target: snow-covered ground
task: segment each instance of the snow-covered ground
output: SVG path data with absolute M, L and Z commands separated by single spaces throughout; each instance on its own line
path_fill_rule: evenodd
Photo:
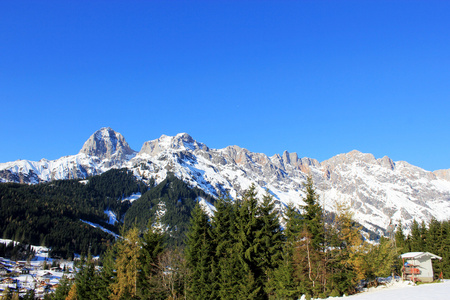
M 109 234 L 113 235 L 116 239 L 120 237 L 120 236 L 113 232 L 109 230 L 98 224 L 87 221 L 81 219 L 79 220 L 95 228 L 97 228 Z
M 406 281 L 400 281 L 389 284 L 385 286 L 380 286 L 376 288 L 372 288 L 358 294 L 346 297 L 331 297 L 327 299 L 369 300 L 425 300 L 429 299 L 436 300 L 446 300 L 450 299 L 450 280 L 445 280 L 444 282 L 438 283 L 415 285 Z
M 135 193 L 131 195 L 122 199 L 122 201 L 126 201 L 127 200 L 131 202 L 132 202 L 140 198 L 141 197 L 141 193 Z

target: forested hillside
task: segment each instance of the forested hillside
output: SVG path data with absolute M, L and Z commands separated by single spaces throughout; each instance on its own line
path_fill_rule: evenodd
M 166 179 L 156 186 L 152 188 L 135 201 L 125 216 L 125 228 L 128 229 L 135 225 L 142 230 L 147 227 L 149 223 L 152 224 L 158 223 L 168 234 L 168 242 L 170 245 L 177 246 L 183 245 L 185 241 L 185 235 L 187 231 L 192 211 L 199 196 L 212 201 L 211 197 L 199 189 L 189 187 L 186 183 L 169 173 Z
M 113 225 L 107 224 L 108 218 L 104 211 L 108 209 L 118 213 L 124 213 L 131 203 L 121 201 L 122 197 L 147 189 L 143 183 L 137 181 L 130 171 L 122 169 L 120 170 L 111 170 L 101 175 L 90 178 L 87 183 L 74 180 L 64 180 L 34 185 L 7 183 L 0 184 L 0 231 L 2 238 L 10 239 L 24 243 L 51 247 L 53 255 L 69 257 L 76 253 L 86 253 L 90 250 L 92 254 L 99 254 L 105 250 L 107 244 L 114 242 L 114 237 L 79 220 L 83 220 L 99 224 L 110 230 L 118 232 L 118 228 Z
M 346 207 L 338 205 L 334 219 L 324 223 L 324 212 L 319 203 L 311 177 L 304 187 L 303 207 L 289 206 L 286 211 L 284 230 L 280 225 L 279 214 L 271 194 L 257 195 L 255 186 L 251 186 L 242 197 L 233 201 L 227 198 L 216 199 L 216 211 L 212 218 L 198 204 L 194 207 L 186 235 L 185 247 L 168 247 L 163 232 L 155 226 L 141 229 L 133 225 L 102 257 L 103 269 L 95 270 L 93 261 L 88 259 L 73 283 L 68 283 L 57 290 L 55 299 L 65 299 L 69 294 L 80 299 L 262 299 L 298 299 L 305 295 L 306 299 L 353 294 L 362 282 L 378 285 L 377 277 L 386 277 L 400 272 L 401 264 L 398 255 L 405 249 L 426 251 L 423 239 L 430 240 L 429 245 L 445 249 L 449 234 L 441 231 L 441 241 L 432 238 L 431 231 L 438 228 L 444 229 L 447 225 L 430 224 L 429 230 L 418 225 L 419 236 L 414 233 L 409 237 L 402 236 L 400 230 L 396 239 L 381 238 L 378 244 L 367 243 L 361 234 L 361 228 L 354 220 Z M 172 181 L 168 178 L 157 194 L 165 195 L 164 189 L 171 186 Z M 444 258 L 443 265 L 448 265 L 448 258 Z M 444 277 L 450 276 L 444 269 Z

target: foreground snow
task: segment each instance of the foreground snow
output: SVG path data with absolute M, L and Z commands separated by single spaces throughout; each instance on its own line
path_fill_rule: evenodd
M 417 285 L 413 285 L 409 282 L 404 282 L 400 281 L 389 284 L 386 286 L 381 286 L 377 288 L 373 288 L 359 294 L 342 298 L 336 297 L 331 297 L 327 299 L 338 299 L 361 300 L 376 300 L 380 299 L 385 300 L 422 300 L 426 299 L 441 300 L 445 300 L 450 299 L 450 280 L 446 280 L 441 283 L 437 283 Z

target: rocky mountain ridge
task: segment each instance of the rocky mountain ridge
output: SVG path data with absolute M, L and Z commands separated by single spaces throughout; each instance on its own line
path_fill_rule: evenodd
M 253 182 L 262 194 L 267 188 L 281 207 L 289 202 L 302 204 L 302 187 L 308 174 L 312 176 L 320 196 L 321 203 L 326 210 L 334 212 L 336 203 L 344 203 L 351 207 L 356 220 L 370 230 L 383 231 L 392 220 L 395 224 L 401 221 L 406 226 L 410 225 L 413 219 L 426 222 L 433 218 L 444 221 L 450 217 L 450 170 L 442 170 L 430 172 L 402 161 L 396 162 L 387 157 L 376 159 L 372 154 L 362 153 L 355 150 L 348 153 L 340 154 L 322 162 L 309 158 L 299 158 L 297 154 L 285 151 L 281 156 L 277 154 L 270 157 L 261 153 L 254 153 L 238 146 L 231 146 L 221 149 L 212 149 L 194 139 L 186 133 L 170 136 L 163 135 L 158 139 L 145 142 L 139 152 L 132 150 L 121 135 L 110 128 L 102 128 L 91 136 L 77 155 L 67 156 L 54 161 L 43 160 L 36 162 L 23 160 L 0 164 L 0 180 L 6 182 L 11 181 L 16 182 L 33 183 L 58 179 L 83 178 L 102 173 L 109 169 L 125 167 L 133 171 L 134 175 L 149 182 L 152 178 L 157 184 L 165 179 L 168 172 L 172 172 L 180 179 L 213 195 L 228 193 L 234 198 L 239 197 Z

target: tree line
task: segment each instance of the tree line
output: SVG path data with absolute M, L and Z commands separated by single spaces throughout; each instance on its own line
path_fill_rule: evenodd
M 108 209 L 114 211 L 120 217 L 130 207 L 131 203 L 121 201 L 122 197 L 140 191 L 145 192 L 147 188 L 144 184 L 136 180 L 131 171 L 122 168 L 121 170 L 111 170 L 101 175 L 90 178 L 86 184 L 76 180 L 63 180 L 33 185 L 10 183 L 0 183 L 0 237 L 31 245 L 39 245 L 51 247 L 53 255 L 68 258 L 73 257 L 74 253 L 87 253 L 89 248 L 92 254 L 98 255 L 106 250 L 108 242 L 112 244 L 114 237 L 83 222 L 79 219 L 100 224 L 110 230 L 118 233 L 118 226 L 107 224 L 108 218 L 104 211 Z
M 401 222 L 399 223 L 395 232 L 395 243 L 401 253 L 411 252 L 429 252 L 442 257 L 442 261 L 432 260 L 435 276 L 446 278 L 450 278 L 450 220 L 438 221 L 434 218 L 427 224 L 423 222 L 419 224 L 415 219 L 412 224 L 410 232 L 406 237 L 403 231 L 403 227 Z
M 375 283 L 378 276 L 390 276 L 399 267 L 398 250 L 393 240 L 383 238 L 375 245 L 366 241 L 361 234 L 360 228 L 346 208 L 337 204 L 337 212 L 329 223 L 324 222 L 326 216 L 319 203 L 312 179 L 308 178 L 305 187 L 304 205 L 299 207 L 291 205 L 285 208 L 284 218 L 280 225 L 280 213 L 273 198 L 268 192 L 259 200 L 255 186 L 251 186 L 240 199 L 233 201 L 227 197 L 216 199 L 214 216 L 210 216 L 198 205 L 193 209 L 184 247 L 167 246 L 165 234 L 149 222 L 146 229 L 142 230 L 135 226 L 123 233 L 123 237 L 110 246 L 102 258 L 102 268 L 97 270 L 90 258 L 83 262 L 74 282 L 63 281 L 52 299 L 296 299 L 305 294 L 307 298 L 334 296 L 355 293 L 358 285 L 363 279 Z

